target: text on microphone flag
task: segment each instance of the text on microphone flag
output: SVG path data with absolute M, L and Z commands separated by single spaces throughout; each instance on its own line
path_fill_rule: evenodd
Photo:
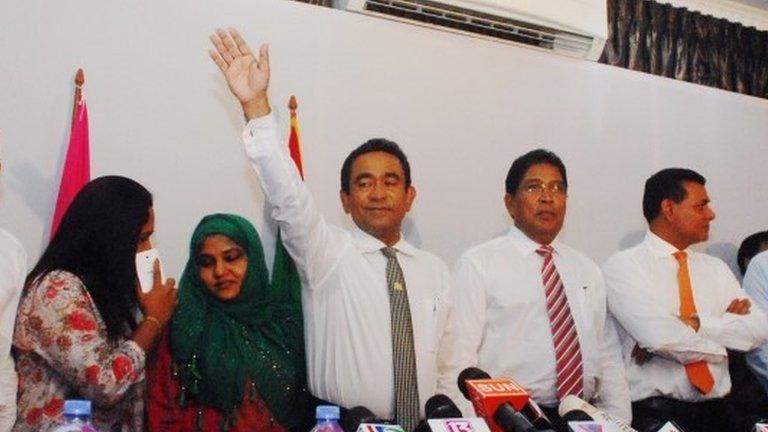
M 403 428 L 398 425 L 376 424 L 361 424 L 357 432 L 405 432 Z
M 572 421 L 568 423 L 569 429 L 576 432 L 604 432 L 603 426 L 599 423 L 592 421 Z

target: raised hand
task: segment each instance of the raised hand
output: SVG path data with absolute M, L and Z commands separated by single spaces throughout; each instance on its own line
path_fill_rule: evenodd
M 153 268 L 153 287 L 148 293 L 142 293 L 140 289 L 137 290 L 140 305 L 145 317 L 152 317 L 160 327 L 164 327 L 170 320 L 177 304 L 177 292 L 174 279 L 170 278 L 162 282 L 159 261 L 155 260 Z
M 222 72 L 232 93 L 240 102 L 247 117 L 251 118 L 267 114 L 269 110 L 267 95 L 270 74 L 268 49 L 267 45 L 261 45 L 259 51 L 258 58 L 253 54 L 245 41 L 235 29 L 231 28 L 226 31 L 220 28 L 210 37 L 215 49 L 209 51 L 209 55 Z

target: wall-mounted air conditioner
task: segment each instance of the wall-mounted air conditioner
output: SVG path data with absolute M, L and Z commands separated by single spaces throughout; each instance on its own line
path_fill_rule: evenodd
M 596 60 L 600 57 L 607 37 L 607 13 L 606 0 L 334 0 L 334 7 L 367 14 L 503 41 L 523 44 L 583 59 Z

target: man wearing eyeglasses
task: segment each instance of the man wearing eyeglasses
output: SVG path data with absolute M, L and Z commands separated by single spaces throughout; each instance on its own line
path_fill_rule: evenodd
M 455 358 L 450 362 L 459 370 L 474 365 L 494 376 L 513 378 L 527 390 L 559 429 L 564 430 L 556 409 L 561 399 L 571 394 L 596 403 L 599 408 L 622 419 L 630 420 L 630 400 L 615 329 L 607 314 L 605 285 L 599 267 L 583 254 L 557 240 L 565 218 L 568 186 L 565 166 L 556 154 L 538 148 L 514 160 L 506 176 L 504 202 L 513 224 L 507 233 L 469 250 L 460 257 L 454 270 L 456 295 L 453 319 L 459 340 L 450 352 Z

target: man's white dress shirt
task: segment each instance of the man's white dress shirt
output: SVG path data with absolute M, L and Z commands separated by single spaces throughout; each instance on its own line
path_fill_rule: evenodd
M 452 354 L 463 360 L 451 362 L 460 370 L 475 365 L 492 376 L 513 378 L 529 391 L 538 403 L 550 406 L 558 405 L 556 382 L 556 361 L 541 271 L 544 258 L 535 252 L 540 246 L 513 225 L 507 234 L 468 250 L 458 260 L 454 273 L 455 306 L 451 315 L 455 329 L 457 342 Z M 601 409 L 628 421 L 631 417 L 629 395 L 615 329 L 607 314 L 605 285 L 599 267 L 583 254 L 556 240 L 551 245 L 554 249 L 553 258 L 562 281 L 579 338 L 583 362 L 585 400 L 599 396 L 596 401 Z M 454 391 L 450 387 L 442 390 Z
M 26 253 L 20 242 L 4 230 L 0 229 L 0 431 L 7 431 L 11 429 L 16 419 L 17 376 L 13 359 L 11 355 L 12 340 L 17 308 L 26 275 Z
M 382 419 L 394 418 L 394 387 L 390 309 L 386 272 L 387 259 L 381 251 L 385 244 L 357 228 L 349 231 L 328 224 L 319 212 L 289 155 L 287 145 L 279 141 L 274 114 L 249 121 L 243 134 L 246 151 L 259 178 L 274 219 L 278 222 L 286 248 L 296 263 L 303 283 L 302 295 L 309 387 L 314 395 L 345 407 L 365 406 Z M 444 263 L 434 255 L 418 249 L 402 239 L 394 246 L 398 251 L 397 258 L 403 270 L 412 318 L 419 396 L 423 417 L 423 405 L 435 392 L 438 372 L 437 349 L 445 327 L 450 303 L 449 295 L 450 275 Z
M 759 307 L 753 307 L 748 315 L 737 315 L 724 312 L 733 299 L 747 297 L 732 272 L 721 259 L 686 249 L 687 260 L 694 300 L 700 321 L 698 332 L 679 320 L 680 306 L 678 275 L 679 264 L 673 255 L 678 249 L 649 231 L 643 242 L 629 249 L 614 254 L 604 265 L 603 270 L 608 288 L 609 310 L 621 325 L 619 333 L 629 382 L 632 400 L 636 401 L 651 397 L 662 396 L 689 402 L 695 402 L 727 396 L 731 388 L 726 348 L 743 351 L 756 347 L 768 337 L 768 320 Z M 691 385 L 686 374 L 684 364 L 701 360 L 707 361 L 715 382 L 713 390 L 704 396 Z M 640 367 L 630 354 L 636 344 L 652 353 L 653 357 Z

